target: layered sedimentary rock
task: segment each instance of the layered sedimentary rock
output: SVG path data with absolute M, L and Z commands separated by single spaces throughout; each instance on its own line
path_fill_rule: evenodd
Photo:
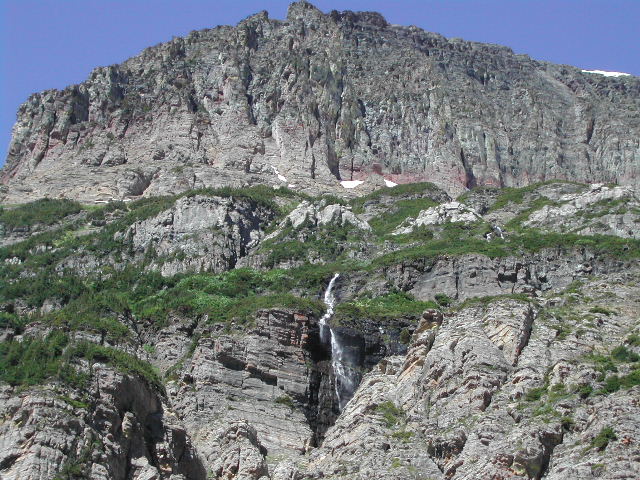
M 354 193 L 383 183 L 378 179 L 345 191 L 338 180 L 366 180 L 370 173 L 396 183 L 430 180 L 454 194 L 476 185 L 519 186 L 554 178 L 639 185 L 640 81 L 634 76 L 610 77 L 530 59 L 505 47 L 450 39 L 412 27 L 391 25 L 377 13 L 332 12 L 325 14 L 303 0 L 292 4 L 285 21 L 270 19 L 265 11 L 232 26 L 200 31 L 148 49 L 121 64 L 95 69 L 83 84 L 34 94 L 20 108 L 2 178 L 4 201 L 14 203 L 45 196 L 97 201 L 166 194 L 207 186 L 262 184 L 291 187 L 313 193 L 328 191 Z
M 389 25 L 378 13 L 321 12 L 305 1 L 292 3 L 285 21 L 270 19 L 265 11 L 232 26 L 200 31 L 148 49 L 119 65 L 96 69 L 82 85 L 35 94 L 20 108 L 0 188 L 0 475 L 7 479 L 226 480 L 377 479 L 623 479 L 640 477 L 640 324 L 640 196 L 640 80 L 631 76 L 612 77 L 537 61 L 503 47 L 450 39 L 412 27 Z M 536 182 L 556 178 L 600 183 Z
M 624 344 L 629 330 L 637 330 L 637 302 L 628 300 L 637 292 L 636 276 L 611 276 L 587 285 L 577 296 L 552 296 L 555 305 L 569 306 L 579 315 L 569 319 L 557 310 L 545 319 L 535 306 L 511 300 L 468 308 L 438 323 L 423 321 L 414 334 L 407 357 L 389 357 L 363 379 L 360 389 L 336 424 L 328 433 L 322 448 L 315 451 L 307 468 L 330 473 L 333 478 L 447 478 L 464 479 L 487 478 L 634 478 L 637 474 L 638 447 L 635 442 L 638 410 L 638 387 L 585 400 L 573 390 L 599 376 L 592 352 L 602 352 L 603 342 L 611 346 Z M 582 295 L 591 295 L 590 303 L 607 299 L 615 315 L 597 315 L 597 323 L 587 324 L 579 319 L 589 311 L 581 302 Z M 617 433 L 600 444 L 601 431 L 614 425 Z M 578 330 L 560 338 L 557 333 L 562 325 Z M 543 384 L 541 389 L 533 390 L 533 386 Z
M 290 480 L 315 479 L 637 478 L 638 474 L 640 331 L 639 323 L 640 245 L 627 230 L 639 222 L 637 195 L 633 188 L 569 183 L 549 183 L 518 189 L 477 188 L 453 201 L 433 185 L 403 185 L 348 201 L 331 197 L 313 198 L 267 188 L 207 191 L 94 207 L 44 201 L 0 212 L 4 236 L 0 314 L 0 475 L 9 479 L 98 478 L 125 480 L 162 479 Z M 571 225 L 569 232 L 559 228 L 558 217 Z

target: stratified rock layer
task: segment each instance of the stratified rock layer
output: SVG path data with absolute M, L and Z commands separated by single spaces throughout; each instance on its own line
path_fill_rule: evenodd
M 378 175 L 396 183 L 430 180 L 454 195 L 474 185 L 520 186 L 552 178 L 639 185 L 640 179 L 640 81 L 634 76 L 611 77 L 583 72 L 574 67 L 538 62 L 504 47 L 450 39 L 412 27 L 389 25 L 378 13 L 331 12 L 326 15 L 305 1 L 292 3 L 285 21 L 271 20 L 264 11 L 234 26 L 203 30 L 149 49 L 119 65 L 97 68 L 84 83 L 60 91 L 50 90 L 32 95 L 20 108 L 2 178 L 4 201 L 14 203 L 45 196 L 63 196 L 89 201 L 167 194 L 200 187 L 261 183 L 318 193 L 328 191 L 352 194 L 383 183 Z M 371 172 L 375 178 L 352 190 L 344 190 L 337 180 L 366 180 Z

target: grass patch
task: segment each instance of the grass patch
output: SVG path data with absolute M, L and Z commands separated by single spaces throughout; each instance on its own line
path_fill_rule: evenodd
M 63 358 L 63 354 L 69 342 L 68 336 L 61 332 L 54 332 L 43 338 L 27 338 L 20 342 L 16 341 L 8 341 L 0 343 L 0 379 L 14 386 L 27 386 L 38 385 L 49 379 L 57 379 L 73 386 L 82 386 L 86 381 L 86 376 L 80 374 Z
M 605 450 L 609 443 L 618 439 L 613 428 L 609 427 L 604 427 L 594 438 L 590 443 L 590 448 L 595 448 L 600 451 Z
M 66 353 L 69 358 L 84 358 L 91 364 L 99 362 L 111 365 L 121 372 L 125 374 L 141 377 L 152 387 L 161 392 L 164 392 L 164 387 L 156 370 L 151 364 L 123 351 L 112 348 L 101 346 L 87 341 L 71 345 Z
M 550 181 L 541 182 L 518 188 L 507 187 L 502 189 L 494 204 L 490 207 L 489 211 L 493 211 L 501 209 L 508 205 L 509 203 L 520 204 L 524 202 L 526 195 L 533 192 L 543 186 L 562 183 L 583 186 L 581 183 L 561 180 L 548 180 Z
M 293 400 L 290 396 L 285 394 L 285 395 L 280 396 L 275 399 L 275 403 L 278 404 L 286 406 L 293 410 L 295 406 Z
M 351 201 L 355 213 L 362 213 L 364 210 L 364 205 L 368 203 L 374 203 L 379 201 L 384 198 L 388 198 L 392 199 L 404 196 L 419 196 L 427 199 L 431 194 L 443 194 L 442 190 L 434 184 L 429 182 L 420 182 L 418 183 L 403 184 L 390 188 L 381 188 L 367 195 L 356 198 Z
M 294 231 L 293 227 L 289 224 L 276 237 L 266 241 L 260 246 L 260 252 L 266 254 L 265 266 L 272 269 L 283 263 L 306 260 L 310 262 L 319 263 L 320 258 L 324 263 L 336 261 L 349 248 L 364 241 L 366 233 L 347 224 L 343 225 L 331 225 L 315 226 L 306 221 Z
M 75 201 L 64 199 L 54 199 L 44 198 L 30 203 L 17 206 L 13 208 L 0 207 L 0 223 L 11 230 L 21 227 L 31 227 L 35 225 L 52 225 L 59 222 L 68 216 L 81 212 L 83 208 L 81 204 Z
M 437 202 L 429 198 L 419 198 L 415 199 L 400 200 L 387 210 L 381 214 L 376 216 L 369 221 L 369 223 L 374 233 L 379 236 L 388 235 L 408 218 L 415 218 L 423 210 L 438 205 Z
M 155 369 L 148 363 L 141 360 L 134 356 L 119 350 L 94 344 L 89 342 L 72 343 L 66 333 L 55 331 L 43 338 L 27 338 L 21 341 L 8 341 L 0 343 L 0 379 L 12 385 L 25 387 L 41 384 L 49 380 L 60 381 L 75 388 L 85 388 L 88 379 L 88 375 L 77 370 L 72 364 L 73 358 L 82 358 L 88 360 L 90 364 L 96 362 L 106 363 L 113 366 L 123 373 L 142 377 L 154 388 L 163 391 L 163 386 Z
M 607 308 L 600 306 L 594 306 L 596 307 L 592 307 L 589 311 L 591 313 L 599 314 L 603 314 L 607 316 L 611 316 L 612 314 L 616 314 L 616 312 Z
M 134 305 L 134 313 L 138 318 L 149 320 L 159 325 L 164 325 L 169 314 L 173 312 L 189 316 L 208 316 L 209 322 L 227 323 L 234 319 L 246 324 L 251 321 L 255 312 L 262 309 L 279 307 L 310 311 L 319 316 L 324 310 L 324 305 L 315 300 L 299 297 L 285 292 L 286 285 L 291 283 L 284 270 L 273 270 L 266 272 L 249 269 L 237 269 L 221 274 L 201 274 L 185 276 L 173 286 L 150 295 Z
M 538 387 L 528 390 L 524 396 L 524 398 L 527 402 L 531 402 L 538 401 L 547 393 L 547 387 L 545 386 L 543 387 Z
M 402 317 L 415 317 L 421 315 L 424 310 L 431 308 L 439 308 L 437 303 L 429 301 L 420 301 L 416 300 L 409 294 L 405 292 L 394 292 L 389 294 L 373 297 L 369 296 L 360 298 L 352 302 L 344 302 L 337 305 L 333 319 L 337 324 L 360 319 L 369 319 L 375 321 L 393 320 Z
M 404 411 L 400 408 L 396 407 L 394 403 L 390 401 L 386 401 L 382 403 L 377 405 L 375 411 L 378 414 L 382 417 L 384 425 L 388 428 L 392 428 L 400 424 L 404 421 L 405 415 Z

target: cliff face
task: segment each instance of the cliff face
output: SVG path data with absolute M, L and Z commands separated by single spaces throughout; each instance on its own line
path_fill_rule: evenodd
M 632 77 L 611 78 L 532 60 L 501 47 L 447 39 L 415 28 L 390 25 L 376 13 L 322 13 L 304 1 L 292 4 L 286 21 L 274 21 L 262 12 L 232 27 L 197 32 L 150 49 L 120 65 L 96 69 L 85 84 L 32 96 L 20 111 L 3 177 L 0 229 L 0 479 L 33 480 L 92 478 L 122 480 L 485 479 L 623 479 L 640 477 L 640 193 L 640 81 Z M 617 182 L 619 186 L 560 181 L 534 182 L 552 177 Z M 355 189 L 345 189 L 338 180 L 364 180 Z
M 122 64 L 95 69 L 86 82 L 60 91 L 53 90 L 35 94 L 20 108 L 2 178 L 4 200 L 12 204 L 45 196 L 93 201 L 166 194 L 208 186 L 265 184 L 287 186 L 311 193 L 327 191 L 344 192 L 337 180 L 366 179 L 373 171 L 396 183 L 430 180 L 454 195 L 476 185 L 519 186 L 553 178 L 638 185 L 640 180 L 640 81 L 632 76 L 612 78 L 533 60 L 503 47 L 450 39 L 415 28 L 390 25 L 377 13 L 332 12 L 326 15 L 304 1 L 291 4 L 286 21 L 270 20 L 264 11 L 235 26 L 200 31 L 148 49 Z
M 31 480 L 89 478 L 126 480 L 187 479 L 299 480 L 304 479 L 478 479 L 636 478 L 639 474 L 640 394 L 640 245 L 635 228 L 640 222 L 640 197 L 631 187 L 552 182 L 518 189 L 476 188 L 453 201 L 433 184 L 412 184 L 382 190 L 347 201 L 331 196 L 316 198 L 268 187 L 210 190 L 88 207 L 66 200 L 43 200 L 1 211 L 0 305 L 0 476 L 9 479 Z

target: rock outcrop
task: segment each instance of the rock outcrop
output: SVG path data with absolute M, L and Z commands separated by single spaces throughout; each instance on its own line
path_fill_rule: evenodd
M 2 177 L 2 199 L 10 204 L 47 196 L 75 198 L 87 202 L 175 193 L 194 188 L 262 184 L 294 188 L 315 194 L 326 192 L 353 194 L 341 186 L 338 180 L 365 180 L 372 174 L 393 184 L 430 180 L 454 195 L 476 185 L 521 186 L 553 178 L 638 185 L 640 81 L 634 76 L 609 77 L 583 72 L 578 68 L 535 61 L 506 47 L 450 39 L 412 27 L 390 25 L 378 13 L 322 12 L 303 0 L 292 4 L 284 21 L 270 19 L 265 11 L 248 18 L 234 27 L 224 26 L 196 32 L 146 50 L 121 64 L 95 69 L 83 84 L 34 94 L 20 107 Z
M 570 232 L 585 235 L 612 235 L 627 238 L 640 239 L 640 223 L 637 216 L 640 211 L 640 201 L 633 189 L 625 187 L 609 187 L 599 184 L 591 186 L 589 190 L 583 193 L 569 194 L 564 195 L 558 199 L 555 205 L 547 205 L 532 213 L 524 223 L 525 226 L 541 228 L 548 231 Z
M 3 386 L 0 395 L 3 422 L 0 428 L 0 470 L 4 480 L 59 478 L 56 473 L 106 480 L 127 478 L 136 480 L 160 478 L 205 480 L 206 472 L 185 430 L 161 396 L 138 378 L 121 374 L 103 366 L 95 365 L 92 378 L 94 382 L 82 398 L 77 392 L 56 387 L 20 392 Z
M 366 221 L 360 218 L 351 211 L 351 208 L 338 204 L 332 204 L 326 205 L 326 202 L 322 201 L 318 205 L 304 201 L 289 214 L 285 218 L 280 224 L 277 229 L 264 239 L 267 240 L 282 234 L 283 230 L 289 227 L 297 230 L 303 227 L 319 228 L 326 227 L 343 227 L 348 226 L 355 229 L 366 231 L 370 231 L 371 227 Z
M 640 241 L 633 226 L 639 224 L 638 196 L 634 188 L 553 181 L 515 189 L 475 188 L 454 201 L 434 184 L 401 185 L 347 200 L 267 187 L 204 189 L 173 195 L 89 207 L 67 200 L 46 200 L 0 209 L 0 477 L 14 480 L 85 478 L 124 480 L 190 480 L 421 479 L 466 480 L 490 478 L 538 479 L 626 479 L 640 476 L 640 323 Z
M 164 276 L 189 271 L 203 271 L 222 272 L 234 268 L 238 261 L 248 254 L 251 247 L 256 246 L 263 235 L 263 229 L 276 214 L 250 200 L 233 198 L 197 196 L 180 198 L 171 208 L 152 218 L 136 222 L 116 237 L 125 240 L 130 246 L 130 253 L 135 257 L 149 257 L 152 263 L 157 256 L 163 259 L 162 264 L 157 266 Z
M 416 218 L 409 218 L 393 231 L 393 235 L 399 235 L 413 232 L 416 228 L 433 225 L 441 225 L 449 222 L 454 223 L 460 222 L 465 223 L 473 223 L 481 220 L 481 216 L 473 209 L 456 201 L 447 203 L 421 211 Z
M 638 410 L 638 387 L 584 399 L 577 390 L 597 376 L 592 358 L 592 341 L 605 342 L 598 353 L 623 343 L 628 331 L 638 329 L 634 317 L 637 306 L 626 302 L 637 288 L 635 277 L 621 276 L 589 284 L 580 292 L 596 302 L 608 297 L 616 314 L 598 316 L 598 325 L 587 326 L 578 315 L 588 309 L 566 297 L 578 314 L 570 319 L 553 314 L 545 319 L 535 305 L 512 300 L 503 300 L 481 306 L 471 306 L 445 319 L 440 325 L 425 320 L 415 332 L 406 358 L 389 357 L 363 379 L 361 386 L 343 414 L 328 432 L 324 444 L 313 454 L 309 467 L 313 471 L 331 472 L 332 478 L 444 478 L 463 479 L 491 478 L 634 478 L 638 473 L 638 463 L 632 459 L 639 453 L 635 438 Z M 556 333 L 562 328 L 580 328 L 561 338 Z M 613 279 L 616 283 L 615 289 L 605 287 Z

